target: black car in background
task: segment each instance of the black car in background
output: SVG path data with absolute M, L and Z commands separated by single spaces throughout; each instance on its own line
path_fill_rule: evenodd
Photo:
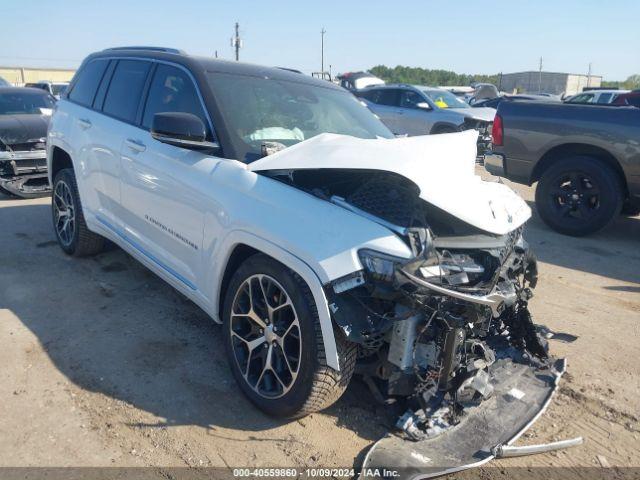
M 46 138 L 49 119 L 55 104 L 55 99 L 48 93 L 42 90 L 33 88 L 0 87 L 0 191 L 25 198 L 40 196 L 51 192 L 47 177 L 46 156 Z

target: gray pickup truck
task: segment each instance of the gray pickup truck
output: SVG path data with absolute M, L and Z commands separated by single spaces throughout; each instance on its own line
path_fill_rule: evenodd
M 529 186 L 538 181 L 535 198 L 538 212 L 543 220 L 553 229 L 564 234 L 579 236 L 590 234 L 605 227 L 620 213 L 635 215 L 640 213 L 640 108 L 591 105 L 576 105 L 556 103 L 508 101 L 500 103 L 492 128 L 492 149 L 485 157 L 485 168 L 491 173 Z

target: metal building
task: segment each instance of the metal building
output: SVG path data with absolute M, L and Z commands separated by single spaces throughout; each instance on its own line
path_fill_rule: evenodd
M 540 93 L 544 93 L 572 95 L 580 92 L 586 87 L 601 87 L 602 76 L 552 72 L 528 71 L 514 73 L 502 74 L 499 79 L 499 90 L 507 92 L 528 93 L 533 94 Z
M 12 84 L 17 86 L 21 86 L 27 83 L 42 81 L 63 82 L 69 82 L 75 73 L 75 69 L 40 68 L 6 66 L 0 66 L 0 76 Z

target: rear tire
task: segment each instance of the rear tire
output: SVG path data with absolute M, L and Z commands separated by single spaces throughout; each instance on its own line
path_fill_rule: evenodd
M 574 156 L 560 161 L 545 171 L 539 181 L 535 195 L 537 210 L 544 222 L 553 229 L 564 234 L 574 236 L 584 236 L 605 228 L 621 211 L 623 200 L 623 188 L 617 174 L 607 165 L 595 158 L 586 156 Z
M 103 250 L 106 240 L 101 236 L 90 231 L 87 226 L 83 215 L 81 202 L 73 169 L 68 168 L 59 171 L 54 180 L 52 190 L 52 217 L 54 229 L 58 243 L 64 252 L 70 255 L 79 257 L 97 254 Z
M 336 371 L 327 365 L 322 334 L 315 302 L 307 284 L 297 274 L 278 262 L 263 254 L 257 254 L 245 260 L 231 278 L 225 297 L 223 311 L 223 324 L 226 350 L 233 375 L 244 394 L 260 409 L 270 415 L 288 418 L 296 418 L 324 409 L 337 401 L 347 387 L 355 368 L 357 346 L 347 341 L 339 331 L 335 331 L 340 371 Z

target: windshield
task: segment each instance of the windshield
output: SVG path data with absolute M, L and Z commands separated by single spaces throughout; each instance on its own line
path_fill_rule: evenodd
M 437 107 L 442 108 L 453 108 L 451 109 L 460 108 L 469 108 L 469 105 L 448 91 L 440 90 L 423 90 L 423 92 Z
M 334 133 L 363 138 L 393 138 L 393 134 L 358 100 L 348 92 L 305 83 L 270 79 L 241 75 L 209 72 L 208 76 L 211 87 L 223 113 L 227 127 L 241 159 L 248 162 L 260 158 L 263 142 L 279 142 L 286 147 L 323 133 Z
M 54 108 L 55 104 L 54 100 L 47 93 L 31 92 L 21 92 L 17 88 L 16 91 L 0 93 L 0 115 L 23 114 L 46 114 L 50 110 Z

